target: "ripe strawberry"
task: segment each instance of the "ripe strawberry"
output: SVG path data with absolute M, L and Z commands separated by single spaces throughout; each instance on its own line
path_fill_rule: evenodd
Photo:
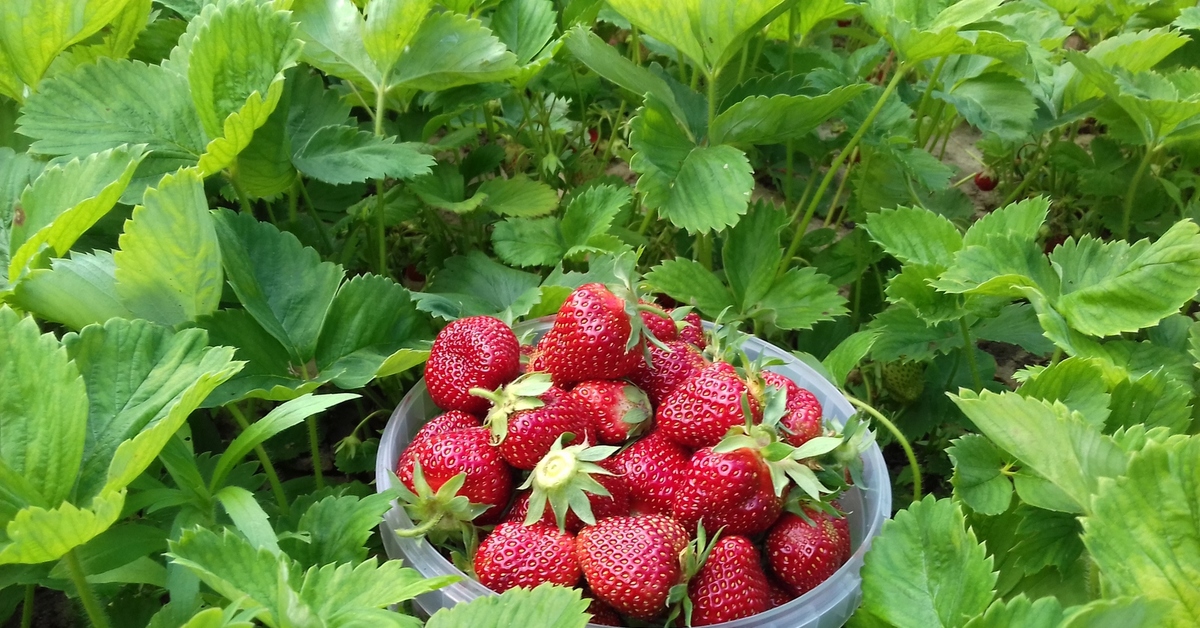
M 613 608 L 593 597 L 588 597 L 589 593 L 585 592 L 585 599 L 589 599 L 589 605 L 587 611 L 591 616 L 589 624 L 593 625 L 614 626 L 622 626 L 624 625 L 619 615 Z
M 747 617 L 763 612 L 771 608 L 771 590 L 758 551 L 750 540 L 743 536 L 732 535 L 719 538 L 712 547 L 706 560 L 688 584 L 688 596 L 692 603 L 691 626 L 703 626 L 717 624 Z
M 974 183 L 979 190 L 987 192 L 992 190 L 996 187 L 998 182 L 994 176 L 987 172 L 981 171 L 974 176 Z
M 799 386 L 788 377 L 767 370 L 760 375 L 766 384 L 785 391 L 786 395 L 786 414 L 779 420 L 784 441 L 793 446 L 797 447 L 823 433 L 822 424 L 823 409 L 816 397 L 809 391 Z
M 689 451 L 667 439 L 659 430 L 656 429 L 613 457 L 614 471 L 623 476 L 629 488 L 631 499 L 631 512 L 638 514 L 670 514 L 675 491 L 681 475 L 688 465 Z
M 689 343 L 701 349 L 706 348 L 706 341 L 700 314 L 694 311 L 690 311 L 683 319 L 685 326 L 679 330 L 679 339 Z
M 640 317 L 632 316 L 627 309 L 627 302 L 598 282 L 584 285 L 572 292 L 560 308 L 553 326 L 540 343 L 543 363 L 557 385 L 562 385 L 592 379 L 619 379 L 628 376 L 643 358 L 641 348 L 643 326 Z
M 576 550 L 580 565 L 589 586 L 597 598 L 623 614 L 642 620 L 651 620 L 666 610 L 670 589 L 679 582 L 681 575 L 680 554 L 689 543 L 685 529 L 672 519 L 659 515 L 637 517 L 616 517 L 605 519 L 583 529 L 577 537 Z
M 516 587 L 532 588 L 546 582 L 568 587 L 576 586 L 582 573 L 575 553 L 575 538 L 573 534 L 559 531 L 555 526 L 541 523 L 526 526 L 519 522 L 505 522 L 500 524 L 482 541 L 475 554 L 474 569 L 480 583 L 498 593 Z
M 692 345 L 682 340 L 678 340 L 665 343 L 668 348 L 664 349 L 652 344 L 648 346 L 650 362 L 641 361 L 629 379 L 639 388 L 643 390 L 655 406 L 660 405 L 664 399 L 680 385 L 708 364 L 702 353 Z
M 460 410 L 471 413 L 481 414 L 487 410 L 488 401 L 469 394 L 470 388 L 479 387 L 491 390 L 509 382 L 520 373 L 519 344 L 516 337 L 508 325 L 498 319 L 485 316 L 473 316 L 453 321 L 438 334 L 433 343 L 424 373 L 429 393 L 435 404 L 446 410 Z
M 802 595 L 830 577 L 848 560 L 851 554 L 850 534 L 847 520 L 810 507 L 804 507 L 804 513 L 813 523 L 806 521 L 801 517 L 789 512 L 782 515 L 766 537 L 765 548 L 768 563 L 775 574 L 795 595 Z
M 594 522 L 595 521 L 615 516 L 626 516 L 630 514 L 630 491 L 623 476 L 597 473 L 590 477 L 601 486 L 608 494 L 586 492 L 586 496 Z M 521 491 L 504 521 L 526 522 L 531 492 Z M 565 518 L 565 530 L 574 534 L 584 527 L 585 523 L 574 510 L 567 510 Z M 556 517 L 552 503 L 553 499 L 548 495 L 544 502 L 543 513 L 540 522 L 557 526 Z M 615 466 L 612 459 L 608 458 L 595 463 L 604 470 L 615 473 Z M 530 482 L 544 492 L 549 491 L 540 478 L 533 478 Z M 561 501 L 570 502 L 568 498 Z M 548 460 L 547 465 L 553 463 Z
M 574 435 L 572 442 L 595 442 L 590 409 L 578 398 L 562 391 L 551 384 L 547 375 L 534 373 L 525 375 L 498 391 L 489 391 L 477 388 L 472 389 L 472 394 L 492 401 L 492 407 L 487 416 L 487 425 L 491 431 L 493 443 L 498 445 L 500 453 L 509 464 L 519 469 L 532 470 L 549 451 L 557 439 L 566 432 Z
M 716 445 L 732 427 L 745 424 L 747 420 L 742 407 L 743 400 L 747 400 L 755 423 L 760 419 L 760 406 L 732 365 L 724 362 L 715 362 L 705 367 L 688 380 L 684 382 L 665 398 L 656 413 L 656 421 L 665 435 L 677 443 L 692 448 L 710 447 Z
M 457 410 L 451 410 L 429 420 L 413 437 L 409 444 L 400 454 L 397 464 L 397 469 L 407 469 L 407 471 L 397 473 L 407 473 L 411 475 L 413 462 L 418 446 L 436 435 L 468 428 L 481 426 L 481 421 L 473 415 Z
M 782 606 L 788 603 L 796 597 L 787 591 L 787 587 L 779 582 L 776 578 L 768 576 L 768 583 L 770 590 L 771 608 Z
M 724 529 L 725 533 L 737 535 L 754 535 L 766 531 L 775 521 L 782 511 L 783 499 L 775 491 L 770 468 L 758 451 L 745 447 L 719 454 L 711 448 L 703 448 L 694 453 L 680 477 L 674 497 L 672 514 L 688 531 L 695 530 L 699 522 L 708 530 Z
M 639 311 L 640 317 L 646 329 L 650 331 L 656 339 L 663 343 L 678 339 L 679 331 L 674 320 L 667 315 L 660 315 L 657 311 L 644 309 Z M 638 303 L 651 308 L 658 309 L 658 305 L 642 300 Z
M 627 440 L 645 431 L 649 426 L 653 410 L 646 394 L 636 387 L 625 382 L 608 380 L 592 380 L 577 384 L 569 394 L 576 396 L 591 409 L 594 429 L 601 444 L 622 444 Z
M 470 503 L 488 507 L 474 519 L 476 523 L 485 524 L 498 521 L 511 496 L 513 487 L 512 473 L 495 447 L 490 444 L 490 433 L 485 427 L 471 427 L 434 435 L 410 449 L 411 454 L 397 469 L 397 477 L 407 489 L 415 494 L 420 501 L 413 506 L 423 520 L 449 514 L 445 496 L 429 495 L 427 490 L 436 491 L 457 475 L 464 474 L 465 478 L 457 494 L 466 497 Z M 420 465 L 426 487 L 421 487 L 415 480 L 415 464 Z

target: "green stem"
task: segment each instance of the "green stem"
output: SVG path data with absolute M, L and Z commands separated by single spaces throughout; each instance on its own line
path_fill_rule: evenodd
M 395 530 L 395 534 L 402 538 L 417 538 L 422 537 L 439 523 L 443 517 L 443 513 L 439 512 L 433 516 L 412 528 L 406 529 L 399 529 Z
M 705 233 L 696 235 L 694 242 L 694 259 L 701 264 L 701 266 L 708 270 L 712 270 L 712 235 Z
M 1132 211 L 1135 200 L 1135 195 L 1140 182 L 1149 166 L 1151 161 L 1157 150 L 1154 145 L 1149 145 L 1146 149 L 1145 154 L 1133 176 L 1126 194 L 1123 208 L 1123 212 L 1121 234 L 1122 239 L 1129 240 Z
M 906 454 L 913 478 L 913 502 L 920 501 L 922 493 L 922 480 L 920 466 L 909 442 L 893 423 L 872 406 L 848 395 L 846 397 L 848 401 L 868 414 L 887 429 L 901 446 Z
M 378 257 L 377 262 L 377 273 L 384 277 L 388 276 L 385 228 L 385 205 L 383 185 L 383 179 L 378 179 L 375 183 L 377 201 L 376 214 L 376 232 Z M 386 89 L 377 89 L 377 94 L 374 118 L 374 134 L 380 138 L 383 134 L 383 123 L 386 110 Z
M 924 146 L 926 139 L 923 130 L 925 126 L 924 115 L 934 89 L 948 59 L 948 55 L 944 55 L 939 60 L 928 80 L 926 88 L 919 103 L 915 116 L 917 124 L 917 146 Z M 938 125 L 935 119 L 931 125 L 931 129 L 936 129 Z
M 848 163 L 831 202 L 823 227 L 827 227 L 832 224 L 832 220 L 838 213 L 838 204 L 844 191 L 847 182 L 850 177 L 850 173 L 853 166 L 853 162 Z
M 296 188 L 299 177 L 297 173 L 297 178 L 289 188 L 288 193 L 288 213 L 290 223 L 295 224 L 298 220 L 298 196 Z
M 620 131 L 620 123 L 625 111 L 626 106 L 626 102 L 622 99 L 619 105 L 616 116 L 612 119 L 612 131 L 604 152 L 600 160 L 600 164 L 605 167 L 608 165 L 612 158 L 614 147 Z
M 707 76 L 707 92 L 708 102 L 707 115 L 708 127 L 710 131 L 716 115 L 717 103 L 717 82 L 720 71 L 719 68 Z
M 77 547 L 68 552 L 64 557 L 70 573 L 70 577 L 75 587 L 79 598 L 92 625 L 96 628 L 109 628 L 111 624 L 103 608 L 86 579 L 86 573 L 80 561 Z
M 1025 175 L 1020 183 L 1005 199 L 1001 204 L 1002 207 L 1010 204 L 1016 200 L 1028 187 L 1039 173 L 1049 158 L 1050 154 L 1050 150 L 1044 150 L 1040 158 Z
M 247 194 L 244 189 L 238 181 L 235 175 L 227 172 L 226 177 L 235 193 L 239 202 L 240 212 L 248 214 L 253 214 L 253 210 Z
M 898 86 L 905 73 L 905 68 L 901 65 L 887 85 L 884 91 L 855 134 L 833 161 L 818 187 L 805 212 L 803 218 L 783 259 L 777 272 L 777 276 L 781 276 L 786 272 L 791 259 L 795 254 L 813 216 L 830 184 L 840 168 L 857 146 L 888 99 Z
M 323 463 L 320 451 L 320 445 L 318 431 L 318 420 L 315 415 L 306 419 L 315 480 L 316 488 L 320 490 L 325 488 L 325 483 L 322 469 Z
M 646 232 L 649 226 L 653 221 L 656 211 L 654 207 L 647 207 L 644 215 L 637 232 L 640 235 L 644 235 Z
M 301 196 L 304 200 L 307 208 L 307 212 L 320 234 L 325 245 L 328 251 L 332 254 L 334 247 L 334 242 L 324 222 L 319 216 L 316 208 L 305 186 L 301 177 L 297 175 L 296 183 L 299 189 Z
M 641 62 L 639 29 L 635 26 L 632 26 L 630 33 L 631 59 L 635 65 L 640 65 Z
M 1058 364 L 1064 354 L 1062 348 L 1056 346 L 1053 353 L 1051 358 L 1050 365 L 1051 366 Z
M 275 468 L 266 451 L 260 443 L 254 449 L 274 494 L 281 513 L 287 516 L 290 511 L 289 503 Z M 246 417 L 235 404 L 228 404 L 227 408 L 243 431 L 249 429 L 250 424 Z
M 946 105 L 946 101 L 941 101 L 936 111 L 931 118 L 931 129 L 932 133 L 919 145 L 930 152 L 935 148 Z
M 25 587 L 20 628 L 31 628 L 32 624 L 34 601 L 34 594 L 37 586 L 30 584 Z
M 963 349 L 964 354 L 967 359 L 968 365 L 972 378 L 975 390 L 979 391 L 983 390 L 983 385 L 974 354 L 975 346 L 972 338 L 965 318 L 960 318 L 959 322 L 964 344 Z

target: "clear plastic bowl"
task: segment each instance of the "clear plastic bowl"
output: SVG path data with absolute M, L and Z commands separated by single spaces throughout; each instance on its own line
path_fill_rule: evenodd
M 876 444 L 864 454 L 863 486 L 852 489 L 839 499 L 843 510 L 847 511 L 854 550 L 849 561 L 821 585 L 785 605 L 748 618 L 720 624 L 720 628 L 832 628 L 844 625 L 860 603 L 861 595 L 859 572 L 870 544 L 891 512 L 891 486 L 884 460 Z M 389 558 L 400 559 L 426 576 L 459 575 L 463 581 L 420 596 L 415 600 L 421 610 L 431 615 L 440 609 L 494 593 L 459 570 L 426 541 L 400 538 L 391 531 L 410 527 L 414 525 L 401 506 L 395 502 L 381 524 L 382 539 Z M 382 492 L 392 486 L 392 477 L 399 455 L 424 423 L 441 412 L 432 402 L 422 379 L 413 387 L 393 413 L 384 431 L 378 453 L 376 473 L 377 489 Z M 784 364 L 770 367 L 813 393 L 821 403 L 827 420 L 840 425 L 854 413 L 852 407 L 835 386 L 790 354 L 756 338 L 749 338 L 743 348 L 752 359 L 762 354 L 782 360 Z M 519 324 L 515 328 L 518 335 L 531 331 L 538 338 L 549 329 L 553 319 L 549 317 Z

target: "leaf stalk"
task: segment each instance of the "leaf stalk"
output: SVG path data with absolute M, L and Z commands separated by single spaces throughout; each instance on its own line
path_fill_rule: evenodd
M 111 624 L 108 617 L 86 578 L 87 575 L 80 561 L 77 548 L 73 548 L 64 557 L 73 583 L 89 620 L 95 628 L 110 628 Z

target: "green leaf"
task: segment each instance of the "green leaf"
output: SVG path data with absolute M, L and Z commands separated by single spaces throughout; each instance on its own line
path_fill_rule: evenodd
M 250 543 L 226 529 L 222 537 L 204 527 L 183 531 L 178 541 L 171 541 L 169 545 L 171 561 L 192 571 L 206 584 L 219 594 L 230 600 L 241 600 L 244 596 L 249 598 L 247 606 L 273 607 L 277 600 L 289 600 L 285 596 L 289 579 L 294 577 L 294 565 L 288 558 L 278 556 L 265 549 L 256 549 Z
M 122 146 L 46 169 L 23 193 L 18 207 L 14 212 L 9 249 L 11 253 L 8 269 L 8 280 L 15 282 L 27 265 L 45 246 L 56 256 L 62 256 L 81 236 L 116 204 L 144 155 L 141 147 Z
M 914 263 L 929 266 L 949 267 L 954 262 L 954 254 L 962 248 L 963 238 L 956 227 L 947 219 L 924 208 L 902 207 L 868 215 L 865 225 L 868 234 L 889 254 L 906 264 Z
M 284 547 L 288 549 L 288 554 L 303 566 L 317 566 L 330 563 L 359 563 L 367 558 L 366 543 L 384 514 L 391 508 L 390 501 L 396 497 L 389 491 L 362 498 L 350 495 L 326 497 L 309 507 L 300 518 L 297 532 L 308 535 L 308 541 L 284 540 Z
M 522 588 L 511 589 L 498 596 L 481 596 L 470 601 L 440 610 L 429 619 L 426 628 L 455 628 L 466 625 L 472 628 L 500 628 L 517 625 L 527 628 L 585 628 L 589 616 L 587 612 L 589 601 L 582 599 L 578 589 L 561 587 L 546 583 L 532 589 Z
M 966 526 L 962 512 L 950 499 L 936 500 L 930 495 L 896 514 L 893 520 L 885 522 L 881 535 L 874 540 L 862 567 L 863 589 L 862 611 L 899 628 L 928 628 L 932 626 L 960 627 L 967 618 L 983 613 L 992 600 L 996 576 L 992 571 L 992 562 L 984 546 Z
M 251 315 L 242 309 L 220 310 L 197 323 L 208 331 L 211 344 L 236 347 L 238 358 L 245 361 L 246 365 L 237 375 L 222 385 L 205 400 L 204 407 L 216 407 L 247 398 L 258 398 L 276 401 L 286 401 L 312 391 L 326 381 L 310 364 L 295 365 L 286 348 L 259 325 Z
M 497 263 L 481 252 L 473 251 L 467 255 L 450 258 L 432 279 L 423 293 L 412 293 L 419 309 L 446 320 L 475 315 L 502 315 L 512 319 L 526 314 L 540 299 L 540 278 L 536 275 L 507 267 Z
M 401 179 L 409 179 L 429 173 L 435 162 L 432 156 L 420 152 L 411 143 L 395 143 L 395 137 L 379 137 L 351 126 L 335 125 L 322 128 L 315 132 L 307 142 L 295 152 L 292 158 L 297 169 L 308 176 L 330 184 L 339 185 L 389 177 Z
M 266 549 L 278 555 L 280 551 L 277 537 L 264 510 L 255 500 L 253 493 L 239 486 L 226 486 L 212 496 L 220 503 L 236 527 L 256 549 Z
M 12 301 L 15 305 L 37 314 L 40 318 L 64 324 L 72 329 L 80 329 L 89 324 L 102 323 L 111 318 L 134 318 L 133 314 L 120 301 L 116 291 L 115 265 L 112 252 L 98 251 L 93 254 L 72 253 L 71 258 L 56 258 L 51 261 L 51 269 L 34 269 L 17 284 Z
M 1031 575 L 1041 571 L 1044 567 L 1053 566 L 1065 573 L 1080 557 L 1083 547 L 1080 537 L 1081 529 L 1077 517 L 1073 514 L 1041 509 L 1024 507 L 1020 510 L 1024 515 L 1016 531 L 1017 543 L 1008 551 L 1016 557 L 1014 566 Z
M 280 231 L 271 224 L 259 222 L 251 215 L 222 210 L 216 213 L 216 228 L 223 264 L 230 284 L 242 304 L 261 325 L 284 346 L 299 365 L 306 363 L 314 356 L 322 324 L 344 274 L 340 266 L 322 261 L 315 250 L 303 246 L 293 234 Z
M 362 32 L 362 43 L 367 53 L 381 74 L 385 77 L 391 74 L 399 60 L 413 39 L 433 4 L 432 0 L 373 0 L 366 4 L 366 17 Z
M 220 487 L 229 473 L 253 448 L 286 429 L 298 424 L 307 418 L 337 404 L 358 397 L 354 394 L 340 393 L 323 395 L 305 395 L 287 402 L 277 407 L 265 416 L 256 421 L 234 439 L 226 450 L 218 459 L 210 481 L 210 491 Z
M 688 118 L 677 103 L 670 86 L 665 80 L 626 58 L 614 48 L 603 41 L 590 30 L 590 26 L 578 25 L 571 29 L 565 36 L 566 46 L 577 59 L 597 74 L 640 97 L 652 93 L 672 114 L 678 120 L 683 121 Z
M 986 133 L 993 133 L 1001 139 L 1007 141 L 1017 141 L 1029 134 L 1032 129 L 1036 108 L 1033 95 L 1022 81 L 1009 75 L 998 72 L 990 72 L 963 81 L 954 86 L 949 92 L 935 91 L 933 97 L 950 104 L 968 123 Z
M 628 204 L 632 195 L 628 188 L 608 185 L 597 185 L 573 197 L 563 213 L 560 228 L 566 249 L 563 256 L 572 256 L 587 252 L 598 252 L 604 248 L 596 241 L 608 234 L 614 220 L 624 206 Z
M 1195 470 L 1200 467 L 1200 437 L 1172 437 L 1165 444 L 1151 443 L 1132 457 L 1125 477 L 1101 479 L 1098 494 L 1091 503 L 1091 514 L 1083 519 L 1084 543 L 1101 571 L 1105 594 L 1143 596 L 1168 601 L 1172 607 L 1160 626 L 1188 626 L 1200 621 L 1200 558 L 1200 522 L 1194 514 L 1200 509 L 1200 487 Z
M 848 102 L 864 92 L 868 87 L 865 83 L 834 88 L 831 92 L 816 96 L 794 95 L 757 96 L 748 98 L 731 106 L 716 117 L 709 131 L 710 141 L 715 144 L 778 144 L 790 139 L 800 138 L 808 134 L 834 115 Z
M 6 43 L 0 50 L 0 92 L 20 102 L 27 94 L 26 90 L 35 91 L 42 77 L 56 57 L 71 45 L 89 38 L 119 16 L 129 0 L 13 0 L 0 6 L 0 39 Z
M 1148 428 L 1164 427 L 1176 433 L 1186 433 L 1192 421 L 1192 390 L 1187 384 L 1169 379 L 1162 370 L 1121 381 L 1112 391 L 1112 412 L 1107 425 L 1109 429 L 1144 425 Z
M 963 628 L 1005 628 L 1011 626 L 1020 626 L 1024 628 L 1058 628 L 1064 614 L 1061 603 L 1054 597 L 1045 597 L 1032 602 L 1022 593 L 1009 600 L 996 600 L 988 607 L 985 613 L 972 619 Z
M 928 326 L 911 307 L 896 304 L 884 310 L 869 324 L 868 328 L 877 332 L 878 336 L 871 350 L 872 357 L 878 361 L 889 362 L 898 360 L 911 361 L 925 361 L 932 358 L 938 353 L 948 353 L 963 346 L 962 336 L 958 324 L 946 322 Z
M 1059 628 L 1123 628 L 1129 626 L 1161 626 L 1171 609 L 1170 602 L 1141 596 L 1094 600 L 1083 606 L 1070 609 L 1065 620 Z
M 1120 241 L 1105 243 L 1087 236 L 1066 242 L 1051 253 L 1050 261 L 1057 266 L 1062 279 L 1062 296 L 1054 306 L 1074 329 L 1093 336 L 1108 336 L 1152 326 L 1191 299 L 1200 287 L 1200 227 L 1190 221 L 1182 221 L 1172 226 L 1157 242 L 1141 241 L 1131 245 Z
M 6 469 L 25 481 L 33 492 L 31 505 L 54 507 L 67 498 L 73 490 L 84 450 L 88 401 L 83 379 L 53 335 L 42 335 L 32 317 L 20 317 L 7 306 L 0 305 L 0 379 L 6 383 L 0 390 L 0 430 L 5 435 L 0 441 L 0 461 Z
M 305 62 L 329 74 L 366 86 L 378 87 L 382 85 L 384 77 L 369 55 L 364 41 L 365 21 L 353 2 L 349 0 L 295 0 L 292 4 L 293 19 L 299 23 L 297 34 L 305 43 L 302 57 Z M 386 50 L 389 44 L 385 40 L 372 43 L 378 46 L 377 52 Z M 397 17 L 396 12 L 384 11 L 387 18 Z M 381 26 L 387 21 L 381 20 Z
M 1200 6 L 1192 6 L 1182 10 L 1177 18 L 1172 24 L 1180 29 L 1187 30 L 1200 30 Z
M 292 162 L 293 149 L 287 133 L 289 117 L 291 113 L 291 98 L 296 90 L 289 90 L 286 84 L 281 101 L 262 126 L 256 130 L 249 144 L 239 154 L 231 170 L 235 173 L 236 180 L 248 197 L 254 199 L 263 198 L 272 200 L 290 189 L 296 180 L 297 172 Z M 292 78 L 299 73 L 289 73 Z
M 120 250 L 114 253 L 116 290 L 123 304 L 137 317 L 172 326 L 212 313 L 219 304 L 223 282 L 220 251 L 199 172 L 193 168 L 163 178 L 156 189 L 147 189 L 142 205 L 136 207 L 119 240 Z
M 63 343 L 69 356 L 78 367 L 87 386 L 89 405 L 88 418 L 89 436 L 80 467 L 80 476 L 75 494 L 81 499 L 96 495 L 104 488 L 109 491 L 120 490 L 145 470 L 187 418 L 218 385 L 232 376 L 240 366 L 232 360 L 232 350 L 225 347 L 207 347 L 207 334 L 194 328 L 173 334 L 169 329 L 141 320 L 112 319 L 103 325 L 87 326 L 81 333 L 64 336 Z
M 630 120 L 630 146 L 638 151 L 639 158 L 647 161 L 664 175 L 671 178 L 677 177 L 684 161 L 696 146 L 695 142 L 679 124 L 671 112 L 666 101 L 662 100 L 654 94 L 648 94 L 642 107 L 634 118 Z
M 647 206 L 657 208 L 661 215 L 690 233 L 706 233 L 734 225 L 746 211 L 754 183 L 751 167 L 744 153 L 729 145 L 695 147 L 680 164 L 677 176 L 671 177 L 659 169 L 639 152 L 631 161 L 630 166 L 641 175 L 636 186 L 644 195 L 644 201 Z
M 955 321 L 969 313 L 962 305 L 959 297 L 938 292 L 930 285 L 945 269 L 939 266 L 926 266 L 918 264 L 903 264 L 900 273 L 892 277 L 885 290 L 889 303 L 904 303 L 916 310 L 927 323 L 933 324 L 945 321 Z
M 979 339 L 1016 345 L 1035 355 L 1043 356 L 1051 353 L 1055 346 L 1045 335 L 1038 321 L 1036 313 L 1030 305 L 1022 303 L 1005 305 L 996 317 L 981 319 L 971 329 L 973 336 Z
M 517 58 L 477 20 L 453 13 L 434 13 L 427 17 L 411 41 L 391 79 L 394 83 L 408 88 L 427 91 L 442 90 L 461 85 L 501 80 L 512 74 L 516 67 Z
M 1058 277 L 1043 254 L 1039 245 L 1018 235 L 989 237 L 986 245 L 975 245 L 965 248 L 956 255 L 953 264 L 934 284 L 937 289 L 945 292 L 1014 297 L 1024 296 L 1023 287 L 1036 288 L 1049 297 L 1058 293 Z
M 165 550 L 167 546 L 167 531 L 154 526 L 137 523 L 126 523 L 113 526 L 78 549 L 79 560 L 85 572 L 94 576 L 128 565 L 136 560 Z M 64 562 L 58 562 L 50 572 L 52 578 L 66 580 L 70 578 L 69 570 Z
M 530 63 L 543 48 L 553 35 L 556 24 L 556 16 L 553 3 L 549 0 L 504 0 L 499 3 L 491 21 L 491 26 L 495 34 L 516 56 L 518 64 L 523 66 Z
M 1039 196 L 1007 205 L 987 214 L 971 225 L 963 239 L 963 247 L 984 245 L 993 237 L 1012 237 L 1032 241 L 1038 237 L 1040 228 L 1045 222 L 1049 209 L 1049 199 L 1043 196 Z
M 774 283 L 769 291 L 749 314 L 755 319 L 765 321 L 783 329 L 801 330 L 809 329 L 816 323 L 845 315 L 848 311 L 845 307 L 846 299 L 839 294 L 837 287 L 831 284 L 828 277 L 818 273 L 811 267 L 789 269 L 781 279 Z
M 1071 411 L 1079 413 L 1088 424 L 1098 429 L 1102 429 L 1110 414 L 1109 406 L 1110 398 L 1104 378 L 1103 365 L 1094 359 L 1071 357 L 1050 366 L 1035 375 L 1022 385 L 1017 392 L 1023 396 L 1048 402 L 1062 402 Z
M 850 335 L 835 347 L 822 362 L 827 371 L 832 375 L 832 383 L 840 387 L 844 385 L 849 374 L 870 351 L 879 334 L 876 330 L 860 330 Z
M 489 179 L 479 186 L 476 194 L 486 195 L 481 206 L 501 216 L 532 217 L 541 216 L 552 212 L 558 205 L 558 195 L 554 189 L 545 183 L 531 180 L 522 173 L 511 178 L 497 178 Z
M 644 279 L 653 291 L 667 294 L 677 301 L 697 307 L 706 317 L 714 318 L 727 308 L 735 306 L 733 296 L 720 279 L 696 261 L 684 258 L 677 258 L 673 260 L 666 260 L 647 273 Z
M 945 451 L 955 466 L 952 479 L 954 494 L 976 512 L 986 515 L 998 515 L 1008 510 L 1013 490 L 1012 481 L 1002 472 L 1009 462 L 1001 451 L 985 437 L 977 434 L 969 434 L 954 440 L 953 445 Z
M 775 281 L 775 274 L 784 253 L 779 243 L 779 232 L 787 221 L 786 213 L 768 205 L 759 205 L 728 232 L 722 252 L 722 263 L 724 267 L 726 278 L 740 311 L 748 312 L 767 295 Z
M 550 217 L 536 219 L 516 218 L 497 223 L 492 232 L 492 242 L 497 255 L 502 261 L 520 267 L 552 265 L 562 260 L 566 252 L 566 247 L 561 233 L 560 220 Z
M 69 502 L 63 502 L 51 510 L 35 506 L 23 509 L 6 525 L 7 542 L 0 541 L 0 565 L 13 564 L 34 564 L 57 560 L 73 549 L 88 542 L 105 531 L 119 518 L 125 498 L 125 490 L 114 492 L 105 492 L 93 499 L 89 507 L 81 509 Z
M 705 65 L 705 53 L 695 31 L 693 19 L 699 11 L 698 2 L 694 10 L 688 3 L 678 2 L 661 3 L 644 0 L 615 0 L 607 4 L 614 10 L 646 34 L 673 47 L 700 67 Z
M 1047 402 L 1010 393 L 1000 394 L 985 391 L 977 395 L 965 389 L 950 397 L 969 419 L 998 446 L 1013 455 L 1025 465 L 1050 481 L 1086 510 L 1098 487 L 1099 477 L 1117 477 L 1125 470 L 1126 455 L 1113 440 L 1085 422 L 1081 415 L 1072 412 L 1060 402 Z

